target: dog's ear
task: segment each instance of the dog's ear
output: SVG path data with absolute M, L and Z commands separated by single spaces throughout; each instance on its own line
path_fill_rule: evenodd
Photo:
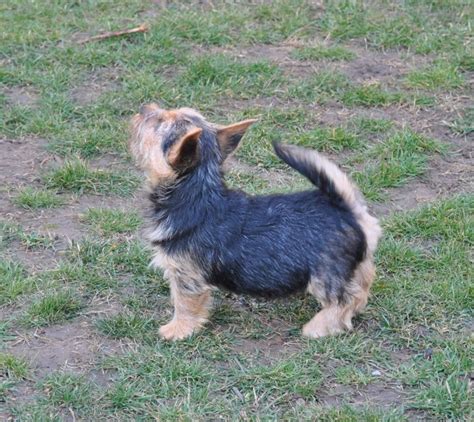
M 218 127 L 217 132 L 217 138 L 222 155 L 223 159 L 224 159 L 235 150 L 239 143 L 249 126 L 250 126 L 258 120 L 255 119 L 249 119 L 231 125 L 222 127 Z
M 202 128 L 192 128 L 180 139 L 172 145 L 168 154 L 168 161 L 170 166 L 177 170 L 182 171 L 194 167 L 199 160 L 199 139 L 202 132 Z

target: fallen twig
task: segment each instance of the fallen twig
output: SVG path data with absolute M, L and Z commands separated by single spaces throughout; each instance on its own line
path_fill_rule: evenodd
M 147 24 L 143 24 L 138 27 L 126 30 L 106 32 L 98 35 L 94 36 L 78 41 L 79 44 L 83 44 L 94 41 L 97 41 L 113 37 L 116 37 L 129 34 L 138 33 L 142 33 L 147 32 L 149 28 Z

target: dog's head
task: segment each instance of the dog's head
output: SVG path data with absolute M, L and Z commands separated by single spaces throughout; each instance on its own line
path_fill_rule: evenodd
M 204 164 L 211 162 L 220 164 L 235 150 L 248 127 L 257 120 L 249 119 L 227 126 L 222 126 L 211 124 L 198 112 L 189 108 L 182 108 L 174 110 L 166 110 L 161 108 L 155 103 L 142 106 L 139 113 L 132 118 L 132 134 L 130 142 L 130 150 L 139 167 L 145 171 L 152 184 L 159 184 L 172 181 Z

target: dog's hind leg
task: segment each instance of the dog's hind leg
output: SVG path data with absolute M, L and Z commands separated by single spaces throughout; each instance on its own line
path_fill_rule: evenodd
M 323 309 L 314 316 L 303 328 L 303 335 L 313 338 L 317 338 L 329 335 L 334 335 L 352 329 L 352 319 L 354 315 L 362 311 L 367 303 L 370 288 L 375 276 L 375 268 L 372 258 L 367 258 L 361 262 L 355 271 L 353 277 L 347 286 L 346 299 L 343 303 L 332 301 L 328 302 L 321 284 L 318 280 L 312 280 L 308 289 L 323 305 Z

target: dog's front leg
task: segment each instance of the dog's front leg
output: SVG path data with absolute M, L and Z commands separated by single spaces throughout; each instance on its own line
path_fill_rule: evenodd
M 180 340 L 190 336 L 201 328 L 207 322 L 209 314 L 209 310 L 212 300 L 210 289 L 204 288 L 190 289 L 184 286 L 177 277 L 173 276 L 170 279 L 171 298 L 174 305 L 174 315 L 171 321 L 167 324 L 162 326 L 159 331 L 161 337 L 167 340 Z

